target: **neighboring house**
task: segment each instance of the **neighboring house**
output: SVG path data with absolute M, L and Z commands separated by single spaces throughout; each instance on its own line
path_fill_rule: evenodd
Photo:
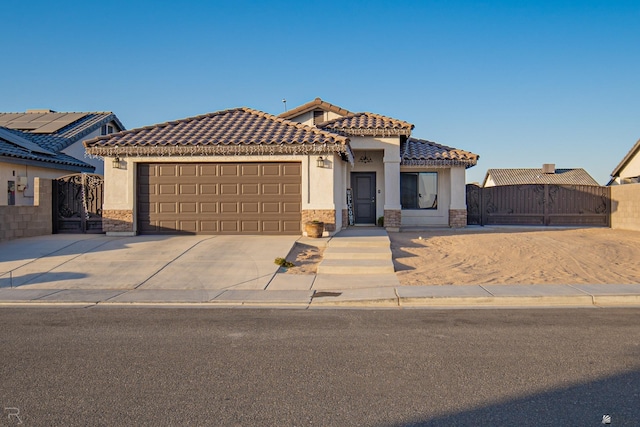
M 611 179 L 607 185 L 615 185 L 635 183 L 640 183 L 640 141 L 639 139 L 618 165 L 611 174 Z
M 514 185 L 546 184 L 563 185 L 577 185 L 600 186 L 583 168 L 569 169 L 556 169 L 554 164 L 546 164 L 541 168 L 498 169 L 488 169 L 482 187 L 488 187 Z
M 113 113 L 104 112 L 60 113 L 49 110 L 29 110 L 25 113 L 0 113 L 0 185 L 3 189 L 0 193 L 0 205 L 33 205 L 33 177 L 38 177 L 51 179 L 78 172 L 103 173 L 103 160 L 97 157 L 90 158 L 85 155 L 83 140 L 110 133 L 122 131 L 124 127 Z
M 476 164 L 478 155 L 411 137 L 413 124 L 372 113 L 353 113 L 318 99 L 277 116 L 247 108 L 236 108 L 99 137 L 85 142 L 87 153 L 106 158 L 105 183 L 103 226 L 107 234 L 166 233 L 238 234 L 301 234 L 304 222 L 318 220 L 325 222 L 325 231 L 331 234 L 349 225 L 374 225 L 382 216 L 386 228 L 397 231 L 401 226 L 466 226 L 465 169 Z

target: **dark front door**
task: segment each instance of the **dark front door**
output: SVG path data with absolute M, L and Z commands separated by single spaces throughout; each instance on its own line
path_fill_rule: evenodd
M 376 176 L 375 172 L 353 172 L 351 175 L 351 182 L 353 190 L 354 206 L 354 217 L 355 224 L 376 224 Z

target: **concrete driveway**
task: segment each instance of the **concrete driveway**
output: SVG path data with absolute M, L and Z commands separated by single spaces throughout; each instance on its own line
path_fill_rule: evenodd
M 108 289 L 116 290 L 147 289 L 211 290 L 240 289 L 252 290 L 265 289 L 279 269 L 274 262 L 275 257 L 286 257 L 299 236 L 156 236 L 110 237 L 103 235 L 51 235 L 0 242 L 0 287 L 5 288 L 11 286 L 26 289 Z

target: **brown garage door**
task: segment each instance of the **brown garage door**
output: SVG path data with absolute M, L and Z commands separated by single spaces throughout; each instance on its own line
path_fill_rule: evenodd
M 168 234 L 183 233 L 208 234 L 301 234 L 301 163 L 159 163 L 154 164 L 138 164 L 138 190 L 137 195 L 138 231 L 145 234 Z

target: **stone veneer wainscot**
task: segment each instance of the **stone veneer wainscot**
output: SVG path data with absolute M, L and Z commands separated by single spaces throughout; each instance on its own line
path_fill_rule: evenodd
M 450 209 L 449 212 L 449 226 L 453 228 L 462 228 L 467 226 L 467 209 Z
M 133 215 L 133 210 L 104 210 L 102 218 L 103 220 L 103 232 L 134 232 Z
M 304 224 L 308 222 L 316 220 L 319 221 L 324 222 L 325 226 L 324 229 L 328 232 L 332 232 L 336 230 L 336 225 L 335 221 L 336 217 L 336 210 L 317 210 L 302 210 L 302 223 Z

